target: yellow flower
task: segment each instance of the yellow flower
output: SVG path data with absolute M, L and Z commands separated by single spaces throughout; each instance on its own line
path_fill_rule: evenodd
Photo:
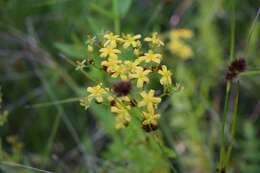
M 154 92 L 154 90 L 150 90 L 148 93 L 145 91 L 141 92 L 141 94 L 140 94 L 143 98 L 143 100 L 138 103 L 139 108 L 140 107 L 147 106 L 148 113 L 149 112 L 153 112 L 154 110 L 154 106 L 157 107 L 157 104 L 161 102 L 161 98 L 157 97 L 154 97 L 155 90 Z
M 151 62 L 152 61 L 159 64 L 161 62 L 162 56 L 161 54 L 153 53 L 152 49 L 151 51 L 150 49 L 147 54 L 146 52 L 145 55 L 138 58 L 141 60 L 143 60 L 147 63 Z
M 154 32 L 152 35 L 152 37 L 146 37 L 144 40 L 148 42 L 150 42 L 154 45 L 158 47 L 160 46 L 164 46 L 164 44 L 160 39 L 157 32 Z
M 140 63 L 141 62 L 137 59 L 133 61 L 127 61 L 129 60 L 125 61 L 124 60 L 124 64 L 126 65 L 128 71 L 132 73 L 136 71 L 137 68 Z
M 134 51 L 134 54 L 138 56 L 140 53 L 140 49 L 138 48 L 134 48 L 133 53 Z
M 112 58 L 114 58 L 118 56 L 116 55 L 121 53 L 121 52 L 119 49 L 115 49 L 115 46 L 109 45 L 108 46 L 100 49 L 99 52 L 101 53 L 100 56 L 100 57 L 104 58 L 102 57 L 106 57 L 108 56 Z
M 101 64 L 102 66 L 106 66 L 107 68 L 107 72 L 113 72 L 117 70 L 119 65 L 120 65 L 121 61 L 119 60 L 115 57 L 111 58 L 107 58 L 109 59 L 106 61 L 102 61 Z
M 167 67 L 164 65 L 162 65 L 162 69 L 157 72 L 162 76 L 160 80 L 160 83 L 163 85 L 167 85 L 172 84 L 171 76 L 172 74 L 168 69 L 167 71 Z
M 178 30 L 174 30 L 170 32 L 170 39 L 178 39 L 180 38 L 189 39 L 193 37 L 193 32 L 191 30 L 187 29 L 176 29 Z
M 112 102 L 112 101 L 116 102 L 117 101 L 124 103 L 128 103 L 132 101 L 131 100 L 128 96 L 116 97 L 110 95 L 110 96 L 107 97 L 108 101 Z
M 128 73 L 127 68 L 124 64 L 120 64 L 122 65 L 118 65 L 114 70 L 112 75 L 110 76 L 114 78 L 115 78 L 119 76 L 121 76 L 119 77 L 123 80 L 128 80 L 128 78 L 127 71 Z
M 154 110 L 151 112 L 147 111 L 149 112 L 143 112 L 143 117 L 144 119 L 142 123 L 144 124 L 142 125 L 157 124 L 157 119 L 161 118 L 160 117 L 160 114 L 156 114 L 155 115 Z
M 111 107 L 111 112 L 116 113 L 115 124 L 116 129 L 118 129 L 126 127 L 131 120 L 131 117 L 128 111 L 129 107 L 128 106 L 124 106 L 120 103 L 116 103 L 116 105 Z
M 108 89 L 107 88 L 103 88 L 102 85 L 102 83 L 99 84 L 93 87 L 89 87 L 87 88 L 87 92 L 91 93 L 89 94 L 91 95 L 88 95 L 89 102 L 90 101 L 93 99 L 95 99 L 98 103 L 102 103 L 103 102 L 103 98 L 104 94 L 106 94 Z
M 125 48 L 129 48 L 127 47 L 132 46 L 134 48 L 139 47 L 140 43 L 141 42 L 137 40 L 141 38 L 141 35 L 140 34 L 132 36 L 131 34 L 126 34 L 128 35 L 124 36 L 123 43 L 124 41 L 123 47 Z
M 191 48 L 187 45 L 181 41 L 177 40 L 175 41 L 173 41 L 169 43 L 169 47 L 170 51 L 174 54 L 176 54 L 181 58 L 185 60 L 190 59 L 193 54 L 193 52 Z
M 94 49 L 93 46 L 89 45 L 87 47 L 88 52 L 93 52 Z
M 80 105 L 84 107 L 85 110 L 87 110 L 90 105 L 90 101 L 92 101 L 88 98 L 90 97 L 85 97 L 81 99 L 80 100 Z
M 111 33 L 104 35 L 104 37 L 106 40 L 104 44 L 104 46 L 110 45 L 114 47 L 118 46 L 117 45 L 118 40 L 119 41 L 123 41 L 122 40 L 119 35 L 114 35 L 111 31 Z
M 185 43 L 183 39 L 189 39 L 193 37 L 193 32 L 191 30 L 185 29 L 178 29 L 170 32 L 170 41 L 168 47 L 172 54 L 176 54 L 177 55 L 181 58 L 185 60 L 191 58 L 191 57 L 193 54 L 193 52 L 191 48 Z
M 86 42 L 87 46 L 88 53 L 89 52 L 93 52 L 94 48 L 93 47 L 96 41 L 96 37 L 92 37 L 89 35 L 86 37 L 88 38 Z
M 152 71 L 150 70 L 145 70 L 141 67 L 137 67 L 135 71 L 135 73 L 130 75 L 132 78 L 136 78 L 137 80 L 137 86 L 138 88 L 142 88 L 145 81 L 147 83 L 149 82 L 149 78 L 146 76 Z

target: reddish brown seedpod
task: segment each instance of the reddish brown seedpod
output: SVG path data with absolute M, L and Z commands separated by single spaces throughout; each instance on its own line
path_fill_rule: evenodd
M 128 95 L 130 92 L 132 88 L 131 83 L 128 79 L 127 81 L 120 81 L 114 84 L 112 87 L 113 92 L 119 97 Z
M 142 128 L 143 130 L 149 133 L 150 132 L 154 131 L 158 129 L 158 125 L 154 123 L 150 123 L 152 124 L 148 124 L 144 125 L 143 123 Z
M 228 69 L 226 73 L 225 78 L 226 80 L 230 80 L 230 81 L 237 77 L 238 74 L 242 72 L 246 69 L 246 62 L 244 58 L 239 58 L 237 59 L 236 59 L 233 61 L 231 63 L 228 67 Z

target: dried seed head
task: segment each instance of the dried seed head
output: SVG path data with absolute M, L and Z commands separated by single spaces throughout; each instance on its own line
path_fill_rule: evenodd
M 88 64 L 92 65 L 96 63 L 95 62 L 93 59 L 89 59 L 88 62 Z
M 144 125 L 143 123 L 142 128 L 142 129 L 147 132 L 151 132 L 157 130 L 158 129 L 158 125 L 154 123 L 150 123 L 152 124 L 148 124 Z
M 108 67 L 104 65 L 102 67 L 102 71 L 103 69 L 106 73 L 108 68 Z
M 240 58 L 235 60 L 230 64 L 229 69 L 229 71 L 233 71 L 242 72 L 245 70 L 246 66 L 246 62 L 244 58 Z
M 231 62 L 231 63 L 228 67 L 228 71 L 226 73 L 226 77 L 225 75 L 226 80 L 233 80 L 239 73 L 243 72 L 246 68 L 246 62 L 244 58 L 241 58 L 237 59 Z
M 128 81 L 120 81 L 114 84 L 112 87 L 113 92 L 115 92 L 118 97 L 125 96 L 129 94 L 131 90 L 132 86 L 131 87 L 131 82 L 127 80 Z

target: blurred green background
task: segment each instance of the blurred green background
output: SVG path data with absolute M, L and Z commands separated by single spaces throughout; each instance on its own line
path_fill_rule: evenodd
M 248 70 L 260 69 L 260 49 L 259 1 L 255 0 L 143 0 L 0 0 L 0 79 L 1 91 L 3 96 L 2 109 L 9 112 L 8 120 L 0 129 L 1 146 L 0 151 L 0 172 L 9 173 L 25 173 L 38 172 L 21 166 L 28 165 L 34 167 L 59 173 L 103 173 L 107 172 L 116 173 L 126 172 L 133 173 L 164 173 L 168 172 L 193 173 L 201 173 L 216 172 L 219 155 L 221 118 L 225 96 L 225 71 L 229 62 L 231 39 L 231 24 L 235 22 L 235 30 L 234 51 L 235 57 L 245 57 Z M 146 134 L 137 124 L 118 132 L 114 127 L 114 118 L 107 108 L 95 105 L 86 111 L 76 102 L 54 105 L 55 101 L 81 96 L 85 88 L 92 83 L 62 58 L 63 54 L 73 61 L 80 60 L 86 55 L 86 43 L 88 34 L 95 35 L 105 31 L 115 31 L 120 29 L 120 32 L 147 35 L 155 31 L 163 35 L 176 28 L 184 28 L 191 29 L 194 33 L 194 37 L 189 42 L 194 53 L 193 58 L 185 61 L 165 50 L 164 60 L 171 68 L 175 80 L 185 86 L 183 91 L 165 99 L 161 106 L 162 114 L 159 124 L 159 130 L 154 134 Z M 248 76 L 239 78 L 240 88 L 240 94 L 238 112 L 238 128 L 230 165 L 227 172 L 242 173 L 260 173 L 260 128 L 259 124 L 260 106 L 260 76 Z M 45 102 L 54 103 L 50 106 L 40 107 L 29 107 L 32 105 Z M 93 78 L 99 79 L 99 73 L 90 73 Z M 231 106 L 235 96 L 231 91 Z M 228 113 L 228 125 L 232 116 Z M 7 163 L 19 163 L 20 166 Z M 226 133 L 227 138 L 231 135 Z

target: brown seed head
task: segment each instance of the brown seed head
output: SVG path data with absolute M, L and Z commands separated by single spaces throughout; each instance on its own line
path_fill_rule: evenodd
M 244 58 L 239 58 L 235 60 L 231 62 L 231 63 L 228 67 L 228 69 L 226 73 L 226 77 L 225 75 L 226 80 L 232 80 L 237 77 L 238 74 L 242 72 L 246 69 L 246 62 Z
M 154 123 L 150 123 L 152 124 L 143 125 L 145 124 L 142 125 L 142 129 L 147 132 L 151 132 L 157 130 L 158 129 L 158 125 Z
M 128 79 L 127 81 L 120 81 L 114 84 L 112 87 L 113 92 L 119 97 L 128 95 L 130 92 L 132 88 L 131 83 Z

